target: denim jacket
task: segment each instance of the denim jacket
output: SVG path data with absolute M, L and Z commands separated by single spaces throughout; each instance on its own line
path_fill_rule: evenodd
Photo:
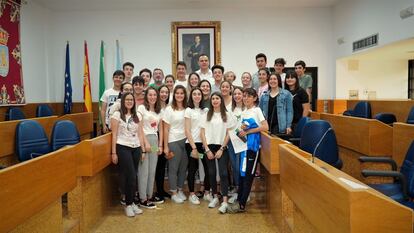
M 278 125 L 279 129 L 279 133 L 286 133 L 286 128 L 292 127 L 291 126 L 291 125 L 293 118 L 293 105 L 292 103 L 293 99 L 291 94 L 289 91 L 280 88 L 279 91 L 279 95 L 277 99 L 277 104 L 273 107 L 277 107 Z M 259 106 L 262 111 L 265 118 L 266 119 L 268 119 L 269 100 L 270 90 L 263 93 L 260 99 Z

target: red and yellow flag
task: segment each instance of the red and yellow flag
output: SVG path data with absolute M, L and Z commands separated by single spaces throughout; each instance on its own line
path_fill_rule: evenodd
M 84 111 L 87 112 L 92 112 L 92 99 L 91 95 L 90 76 L 89 70 L 88 53 L 86 40 L 84 44 L 85 55 L 84 72 L 83 81 L 83 85 L 84 105 Z

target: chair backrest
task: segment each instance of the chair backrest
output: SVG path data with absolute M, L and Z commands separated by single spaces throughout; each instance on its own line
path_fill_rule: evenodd
M 405 158 L 401 167 L 400 171 L 405 177 L 407 181 L 407 188 L 408 194 L 412 199 L 414 196 L 414 141 L 413 141 L 407 151 L 406 154 Z
M 16 107 L 12 107 L 8 109 L 6 115 L 6 121 L 16 120 L 20 120 L 25 119 L 25 116 L 21 109 Z
M 414 124 L 414 106 L 413 106 L 410 111 L 407 118 L 407 123 L 410 124 Z
M 369 102 L 365 101 L 359 101 L 354 108 L 353 112 L 353 116 L 355 117 L 366 118 L 370 119 L 371 117 L 371 107 Z
M 293 135 L 294 138 L 300 138 L 301 136 L 304 125 L 312 119 L 309 117 L 302 117 L 298 122 L 294 130 Z
M 52 132 L 51 141 L 51 147 L 52 151 L 58 150 L 59 149 L 67 145 L 72 145 L 76 144 L 80 142 L 80 136 L 76 126 L 72 121 L 68 120 L 63 120 L 61 121 L 57 121 L 54 125 Z
M 25 161 L 30 159 L 50 152 L 50 147 L 47 136 L 43 128 L 37 121 L 29 120 L 25 120 L 17 124 L 16 129 L 16 136 L 15 140 L 16 152 L 19 161 Z
M 36 113 L 36 117 L 43 117 L 52 116 L 53 114 L 53 110 L 48 106 L 50 105 L 45 104 L 41 104 L 37 106 Z
M 302 133 L 300 143 L 300 148 L 305 151 L 312 154 L 316 157 L 331 165 L 337 167 L 339 170 L 342 166 L 342 162 L 339 157 L 338 153 L 338 149 L 336 137 L 334 132 L 330 125 L 327 121 L 321 120 L 312 120 L 305 124 Z
M 393 123 L 397 121 L 395 115 L 391 113 L 379 113 L 374 116 L 374 119 L 376 119 L 386 124 L 392 125 Z

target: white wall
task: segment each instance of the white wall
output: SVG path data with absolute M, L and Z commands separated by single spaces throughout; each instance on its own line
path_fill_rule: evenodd
M 395 59 L 389 60 L 385 59 L 373 60 L 358 60 L 359 65 L 359 69 L 353 71 L 348 69 L 348 59 L 342 59 L 337 61 L 336 65 L 337 69 L 336 94 L 336 98 L 341 99 L 348 99 L 349 95 L 349 90 L 359 90 L 359 99 L 368 99 L 367 91 L 375 91 L 378 99 L 407 99 L 407 93 L 408 81 L 407 77 L 408 71 L 408 64 L 407 60 Z
M 106 41 L 106 60 L 107 86 L 111 85 L 111 75 L 114 70 L 115 56 L 115 40 L 119 38 L 124 60 L 134 62 L 137 72 L 144 67 L 153 68 L 160 67 L 167 73 L 171 73 L 171 35 L 170 22 L 175 21 L 193 21 L 216 20 L 222 22 L 222 63 L 226 69 L 235 71 L 238 77 L 244 71 L 256 72 L 254 56 L 260 52 L 266 52 L 269 61 L 267 65 L 272 66 L 275 58 L 284 56 L 290 67 L 296 60 L 301 59 L 305 60 L 309 66 L 319 66 L 319 98 L 332 98 L 334 91 L 334 64 L 332 54 L 332 17 L 330 8 L 244 9 L 207 9 L 203 11 L 185 10 L 156 10 L 106 11 L 49 12 L 45 10 L 39 11 L 37 6 L 29 3 L 22 13 L 22 20 L 30 20 L 29 25 L 44 30 L 49 27 L 50 32 L 42 35 L 40 31 L 23 27 L 22 39 L 27 44 L 22 56 L 26 54 L 36 57 L 36 63 L 25 69 L 25 81 L 30 84 L 30 88 L 25 88 L 29 99 L 37 94 L 38 98 L 30 99 L 29 103 L 43 100 L 63 102 L 64 63 L 65 43 L 70 40 L 71 50 L 71 67 L 72 85 L 74 90 L 73 101 L 82 101 L 83 49 L 83 41 L 87 40 L 88 44 L 93 100 L 98 100 L 98 94 L 99 45 L 101 40 Z M 47 78 L 28 74 L 33 73 L 42 73 L 46 63 L 48 67 Z M 35 37 L 39 37 L 39 43 L 28 43 Z M 45 87 L 45 81 L 49 86 L 45 92 L 39 90 Z M 37 16 L 33 19 L 26 19 L 31 15 Z M 39 56 L 43 52 L 47 55 Z M 45 22 L 46 17 L 49 21 Z
M 22 65 L 23 79 L 26 101 L 28 103 L 46 102 L 50 101 L 52 95 L 54 96 L 54 86 L 50 82 L 50 77 L 48 74 L 48 58 L 49 27 L 49 10 L 32 1 L 27 1 L 27 4 L 23 4 L 21 11 L 21 25 L 20 23 L 21 37 Z
M 374 34 L 379 33 L 379 46 L 382 46 L 394 42 L 414 37 L 413 31 L 414 25 L 414 16 L 402 20 L 399 15 L 401 10 L 414 5 L 414 0 L 347 0 L 345 1 L 338 1 L 337 5 L 333 8 L 333 24 L 334 32 L 333 37 L 335 41 L 334 46 L 335 57 L 338 58 L 348 56 L 352 54 L 352 42 Z M 345 43 L 341 45 L 336 44 L 336 39 L 344 37 Z

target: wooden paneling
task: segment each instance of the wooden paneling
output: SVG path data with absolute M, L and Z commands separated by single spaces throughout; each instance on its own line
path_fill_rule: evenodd
M 77 113 L 64 115 L 58 118 L 58 120 L 70 120 L 75 123 L 78 130 L 81 136 L 88 135 L 90 136 L 93 131 L 93 113 L 83 112 L 81 113 Z
M 109 165 L 111 162 L 111 141 L 112 137 L 111 133 L 109 133 L 92 139 L 83 141 L 77 146 L 78 176 L 93 176 Z
M 315 228 L 317 232 L 326 233 L 337 232 L 335 233 L 398 232 L 413 232 L 413 214 L 412 210 L 394 201 L 374 190 L 370 188 L 366 189 L 355 189 L 339 180 L 340 176 L 359 184 L 363 184 L 348 175 L 315 158 L 315 164 L 310 161 L 310 154 L 290 145 L 280 145 L 280 176 L 282 188 L 311 225 L 311 228 Z
M 320 119 L 320 113 L 318 112 L 312 112 L 314 111 L 310 112 L 310 117 L 313 121 L 314 120 Z
M 414 101 L 412 100 L 368 100 L 368 101 L 371 105 L 372 117 L 373 117 L 378 113 L 393 113 L 396 117 L 398 122 L 406 122 L 410 109 L 414 106 Z M 361 100 L 348 100 L 347 103 L 347 109 L 353 109 L 356 104 L 360 101 L 363 101 Z
M 0 122 L 0 137 L 2 140 L 0 144 L 0 157 L 8 156 L 14 154 L 15 150 L 15 133 L 17 124 L 21 121 L 17 120 L 19 121 L 6 121 Z M 57 119 L 57 116 L 52 116 L 50 117 L 34 118 L 30 120 L 33 120 L 38 121 L 43 127 L 45 129 L 46 133 L 50 139 L 50 137 L 52 128 L 54 124 Z
M 271 175 L 278 174 L 279 174 L 279 156 L 278 145 L 283 144 L 290 143 L 278 137 L 273 137 L 271 136 L 267 133 L 262 133 L 261 136 L 261 152 L 260 161 L 263 166 L 268 170 Z
M 320 115 L 321 119 L 329 122 L 334 130 L 337 139 L 338 145 L 348 148 L 369 156 L 392 156 L 392 141 L 393 135 L 391 127 L 376 120 L 370 119 L 358 118 L 339 115 L 327 114 L 321 113 Z
M 394 123 L 393 128 L 393 158 L 397 163 L 399 167 L 401 166 L 404 159 L 406 155 L 408 149 L 410 145 L 414 139 L 414 125 L 402 123 Z
M 0 232 L 5 232 L 9 231 L 39 212 L 57 200 L 59 200 L 63 194 L 75 188 L 76 184 L 76 159 L 74 145 L 37 158 L 19 164 L 0 171 L 0 204 L 1 208 L 0 213 L 1 224 L 0 225 Z
M 318 101 L 317 107 L 318 105 L 317 112 L 322 113 L 341 114 L 346 110 L 347 110 L 347 100 L 343 99 L 337 99 L 333 100 L 318 100 L 317 103 Z

